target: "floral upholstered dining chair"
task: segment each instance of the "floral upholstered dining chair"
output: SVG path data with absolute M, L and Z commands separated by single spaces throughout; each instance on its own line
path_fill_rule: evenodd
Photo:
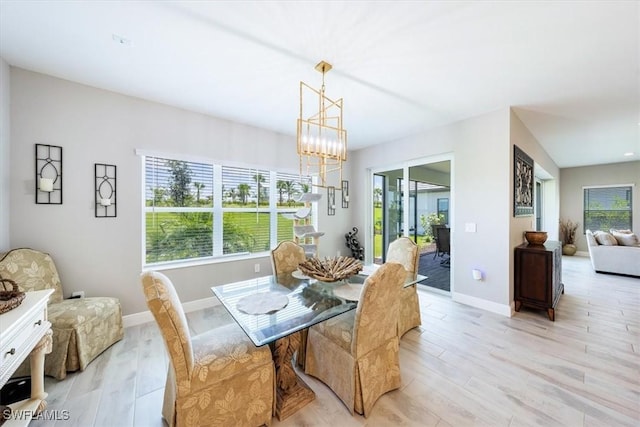
M 402 264 L 408 277 L 416 279 L 418 271 L 420 253 L 418 245 L 408 237 L 400 237 L 389 244 L 386 261 L 389 262 L 396 262 Z M 419 300 L 417 289 L 417 283 L 402 289 L 399 309 L 398 336 L 401 337 L 412 328 L 421 325 L 421 318 Z
M 185 314 L 172 282 L 162 272 L 142 272 L 141 279 L 147 304 L 161 331 L 170 360 L 165 389 L 162 415 L 170 427 L 177 426 L 252 426 L 270 425 L 275 403 L 275 370 L 271 352 L 268 346 L 256 347 L 236 323 L 231 323 L 196 336 L 191 337 Z
M 274 276 L 275 275 L 290 273 L 298 269 L 298 265 L 306 260 L 305 252 L 303 247 L 292 241 L 283 241 L 278 244 L 276 248 L 271 251 L 271 259 Z
M 306 255 L 303 247 L 293 241 L 281 241 L 271 252 L 271 260 L 273 272 L 275 276 L 282 274 L 291 273 L 298 269 L 299 264 L 306 260 Z M 305 353 L 308 329 L 304 329 L 300 331 L 300 343 L 296 357 L 297 364 L 304 370 Z
M 406 272 L 399 263 L 387 262 L 365 280 L 357 308 L 320 323 L 309 328 L 307 347 L 305 373 L 315 377 L 326 383 L 351 411 L 368 416 L 378 398 L 387 392 L 399 388 L 401 383 L 399 360 L 399 339 L 397 333 L 398 313 L 397 306 L 400 300 L 400 293 L 405 282 Z

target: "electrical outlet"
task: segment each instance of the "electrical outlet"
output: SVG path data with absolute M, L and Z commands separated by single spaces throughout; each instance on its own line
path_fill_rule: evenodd
M 71 293 L 71 298 L 84 298 L 85 296 L 85 292 L 83 291 L 75 291 Z
M 260 264 L 256 263 L 254 266 L 254 271 L 255 273 L 259 273 L 260 271 Z

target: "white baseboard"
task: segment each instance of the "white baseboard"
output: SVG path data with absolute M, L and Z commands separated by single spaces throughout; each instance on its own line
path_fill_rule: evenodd
M 512 317 L 514 310 L 511 304 L 507 305 L 497 303 L 489 301 L 479 298 L 464 294 L 453 292 L 452 295 L 452 300 L 454 301 L 501 315 L 508 317 Z
M 146 311 L 123 316 L 123 327 L 128 327 L 142 324 L 154 321 L 153 315 L 148 310 Z M 202 299 L 196 300 L 184 303 L 183 306 L 185 313 L 196 311 L 204 308 L 216 306 L 220 304 L 219 300 L 215 297 L 209 297 Z

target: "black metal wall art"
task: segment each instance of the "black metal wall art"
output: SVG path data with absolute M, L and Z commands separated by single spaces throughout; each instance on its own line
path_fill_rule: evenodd
M 342 196 L 342 208 L 348 208 L 349 206 L 349 182 L 346 180 L 342 180 L 341 184 Z
M 514 180 L 513 184 L 514 188 L 514 217 L 525 216 L 529 216 L 533 215 L 533 206 L 534 164 L 532 158 L 530 157 L 520 149 L 514 145 Z
M 331 216 L 335 215 L 335 187 L 331 186 L 327 187 L 327 195 L 328 203 L 327 207 L 328 207 L 327 213 L 330 217 Z
M 42 144 L 35 144 L 35 204 L 62 204 L 62 147 Z
M 96 163 L 94 166 L 95 176 L 95 217 L 117 217 L 116 182 L 116 165 Z

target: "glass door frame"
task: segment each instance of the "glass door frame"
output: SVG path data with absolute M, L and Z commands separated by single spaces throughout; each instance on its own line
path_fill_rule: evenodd
M 367 169 L 367 184 L 366 189 L 368 198 L 365 224 L 367 232 L 364 237 L 365 247 L 365 263 L 373 263 L 374 259 L 374 246 L 373 201 L 374 175 L 394 170 L 403 170 L 402 193 L 409 196 L 410 185 L 409 170 L 412 167 L 445 161 L 450 161 L 450 174 L 451 178 L 449 208 L 449 226 L 454 239 L 455 207 L 455 189 L 454 158 L 453 153 L 447 153 L 445 154 L 409 160 L 404 162 L 385 165 L 380 167 L 370 168 Z M 402 236 L 410 237 L 410 231 L 408 226 L 410 217 L 410 197 L 402 197 L 402 219 L 403 229 Z M 453 292 L 453 278 L 454 272 L 452 268 L 451 273 L 451 289 Z M 451 256 L 454 257 L 455 247 L 456 246 L 452 245 L 451 252 Z M 386 251 L 383 242 L 383 258 Z

